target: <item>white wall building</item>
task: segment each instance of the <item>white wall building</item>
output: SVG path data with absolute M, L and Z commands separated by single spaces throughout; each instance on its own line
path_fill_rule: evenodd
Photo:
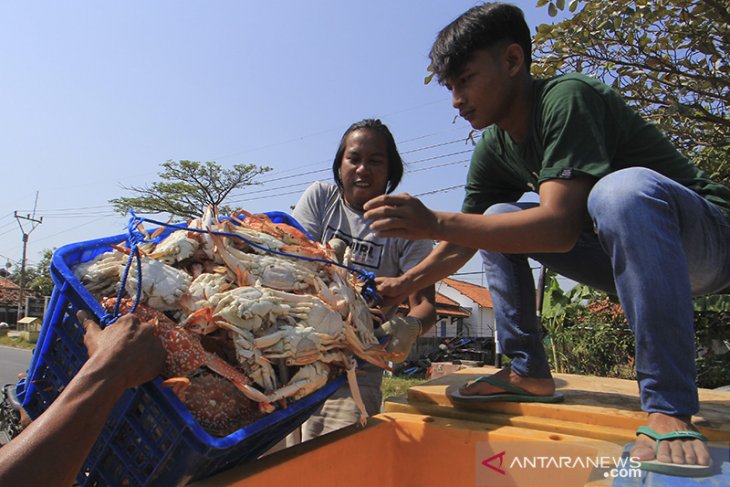
M 438 321 L 432 330 L 433 334 L 429 333 L 425 336 L 451 337 L 455 336 L 484 337 L 493 337 L 495 328 L 494 312 L 490 295 L 487 288 L 447 277 L 436 284 L 436 292 L 451 301 L 457 303 L 460 309 L 467 312 L 468 316 L 445 313 L 441 312 L 443 308 L 437 296 L 437 303 Z

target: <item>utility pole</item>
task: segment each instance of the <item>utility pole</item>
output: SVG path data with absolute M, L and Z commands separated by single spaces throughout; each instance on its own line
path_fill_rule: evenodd
M 14 214 L 22 233 L 23 249 L 20 280 L 20 288 L 16 324 L 23 316 L 23 303 L 25 280 L 27 246 L 29 234 L 40 224 L 42 223 L 42 217 L 39 219 L 35 219 L 35 214 L 38 197 L 38 192 L 36 192 L 35 204 L 34 205 L 33 215 L 22 216 L 18 214 L 17 209 Z M 31 229 L 26 232 L 20 220 L 24 220 L 30 223 Z

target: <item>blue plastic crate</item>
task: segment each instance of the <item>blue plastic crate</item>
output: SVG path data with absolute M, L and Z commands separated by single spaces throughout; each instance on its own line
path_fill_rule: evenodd
M 176 485 L 203 478 L 225 469 L 257 458 L 307 419 L 345 380 L 341 375 L 320 390 L 225 437 L 212 437 L 202 428 L 173 393 L 160 385 L 160 378 L 127 391 L 118 402 L 77 478 L 79 485 Z M 55 286 L 35 351 L 26 378 L 18 383 L 16 391 L 24 409 L 33 418 L 39 416 L 56 398 L 88 358 L 83 342 L 83 329 L 75 316 L 79 309 L 89 310 L 99 318 L 105 311 L 70 271 L 75 264 L 87 261 L 126 239 L 123 235 L 63 246 L 54 253 L 50 270 Z M 275 221 L 285 222 L 301 229 L 298 223 L 285 213 L 271 212 L 269 216 Z

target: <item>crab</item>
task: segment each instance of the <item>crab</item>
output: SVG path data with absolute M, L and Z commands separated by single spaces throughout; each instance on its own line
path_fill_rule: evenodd
M 269 249 L 278 250 L 287 245 L 285 242 L 273 235 L 258 230 L 242 224 L 242 222 L 234 217 L 233 221 L 237 223 L 227 222 L 222 222 L 220 230 L 237 235 L 248 241 L 252 242 L 258 245 Z M 252 250 L 257 253 L 262 253 L 267 251 L 251 246 Z
M 315 247 L 318 245 L 310 239 L 300 230 L 290 225 L 283 223 L 274 223 L 266 214 L 253 214 L 244 210 L 239 210 L 239 215 L 232 218 L 242 227 L 246 227 L 272 236 L 289 245 L 295 245 L 305 247 Z M 240 215 L 246 216 L 241 220 Z
M 231 289 L 232 283 L 230 283 L 224 274 L 210 273 L 200 273 L 191 282 L 186 292 L 181 295 L 179 299 L 180 305 L 186 312 L 191 313 L 209 305 L 208 298 Z
M 215 436 L 226 436 L 261 417 L 261 411 L 257 409 L 256 404 L 239 391 L 231 382 L 219 376 L 204 371 L 183 381 L 188 381 L 179 397 L 191 414 L 207 432 Z
M 262 329 L 268 328 L 275 323 L 277 317 L 285 317 L 289 312 L 289 307 L 280 304 L 270 296 L 272 290 L 256 285 L 239 287 L 210 297 L 208 301 L 213 306 L 212 319 L 221 326 L 231 329 L 244 329 L 255 333 Z
M 241 329 L 237 329 L 229 334 L 233 342 L 236 356 L 238 361 L 254 382 L 259 385 L 266 391 L 271 391 L 279 388 L 280 382 L 270 360 L 265 358 L 262 351 L 254 348 L 255 337 L 251 332 Z
M 248 398 L 259 403 L 262 410 L 270 409 L 266 396 L 250 385 L 250 379 L 217 355 L 206 351 L 201 344 L 198 338 L 183 328 L 176 327 L 173 321 L 158 310 L 139 304 L 134 312 L 140 319 L 152 322 L 155 326 L 155 334 L 160 338 L 166 352 L 165 365 L 162 375 L 169 378 L 161 384 L 171 388 L 179 395 L 184 391 L 185 381 L 180 379 L 186 377 L 204 366 L 227 379 Z M 133 300 L 124 297 L 119 303 L 119 313 L 123 314 L 132 310 Z M 113 309 L 117 302 L 116 298 L 104 298 L 101 305 L 108 309 Z
M 200 218 L 194 219 L 188 222 L 188 228 L 192 230 L 199 230 L 198 237 L 200 244 L 196 255 L 207 260 L 214 261 L 216 257 L 213 250 L 214 245 L 210 233 L 211 230 L 215 230 L 216 224 L 220 219 L 215 208 L 210 205 L 208 205 Z
M 142 282 L 138 283 L 137 258 L 129 262 L 130 249 L 120 247 L 74 269 L 77 276 L 97 296 L 116 294 L 128 261 L 130 266 L 125 287 L 128 296 L 134 296 L 141 285 L 138 313 L 153 321 L 168 353 L 163 386 L 171 388 L 213 434 L 226 434 L 241 425 L 235 408 L 250 409 L 252 403 L 267 413 L 275 409 L 270 403 L 299 399 L 319 389 L 338 372 L 344 370 L 363 422 L 367 416 L 357 386 L 355 357 L 387 369 L 389 355 L 375 339 L 370 309 L 360 293 L 361 285 L 354 274 L 334 264 L 337 255 L 331 246 L 310 241 L 300 230 L 285 224 L 275 223 L 265 216 L 245 213 L 222 219 L 210 205 L 200 218 L 189 221 L 187 229 L 176 229 L 159 243 L 145 242 L 139 244 Z M 150 236 L 140 225 L 139 230 L 149 240 L 159 237 L 161 228 Z M 122 310 L 131 308 L 131 298 L 120 301 Z M 348 247 L 339 249 L 347 262 L 351 251 Z M 247 243 L 230 234 L 242 236 Z
M 141 302 L 161 311 L 179 309 L 179 299 L 187 290 L 191 282 L 191 277 L 186 272 L 144 255 L 141 256 L 142 276 Z M 125 288 L 130 296 L 135 296 L 138 288 L 137 267 L 137 260 L 134 258 L 128 275 Z
M 274 402 L 282 399 L 291 397 L 294 401 L 302 398 L 323 387 L 327 383 L 331 371 L 330 366 L 322 362 L 315 362 L 300 368 L 285 386 L 276 390 L 268 396 L 270 402 Z
M 276 332 L 254 339 L 253 345 L 255 349 L 261 350 L 266 359 L 284 359 L 287 366 L 309 364 L 319 359 L 321 355 L 338 342 L 336 338 L 317 333 L 313 327 L 289 326 L 283 326 Z
M 100 295 L 111 294 L 116 294 L 119 288 L 120 282 L 120 274 L 123 270 L 125 262 L 125 254 L 112 250 L 101 254 L 89 261 L 76 265 L 73 270 L 74 274 L 79 280 L 91 293 Z
M 286 291 L 297 290 L 304 290 L 314 285 L 315 270 L 305 264 L 301 264 L 292 260 L 270 255 L 260 255 L 243 252 L 237 249 L 228 243 L 221 236 L 210 234 L 215 244 L 215 252 L 220 257 L 231 272 L 236 275 L 240 285 L 253 284 L 259 281 L 263 286 Z
M 178 230 L 173 232 L 152 249 L 152 251 L 148 251 L 148 256 L 167 264 L 171 265 L 191 257 L 197 250 L 200 247 L 199 234 L 185 230 Z

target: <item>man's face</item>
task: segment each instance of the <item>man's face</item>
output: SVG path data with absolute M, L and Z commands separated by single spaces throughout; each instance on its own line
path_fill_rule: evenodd
M 384 194 L 387 186 L 389 165 L 386 142 L 383 136 L 376 131 L 365 128 L 353 131 L 347 137 L 340 168 L 340 177 L 342 181 L 345 199 L 349 206 L 357 210 L 362 210 L 363 205 L 372 198 Z
M 446 80 L 444 84 L 452 95 L 452 105 L 459 111 L 459 115 L 470 123 L 474 129 L 483 129 L 495 123 L 499 123 L 506 115 L 510 106 L 512 81 L 502 60 L 503 48 L 496 47 L 476 51 L 460 73 Z

